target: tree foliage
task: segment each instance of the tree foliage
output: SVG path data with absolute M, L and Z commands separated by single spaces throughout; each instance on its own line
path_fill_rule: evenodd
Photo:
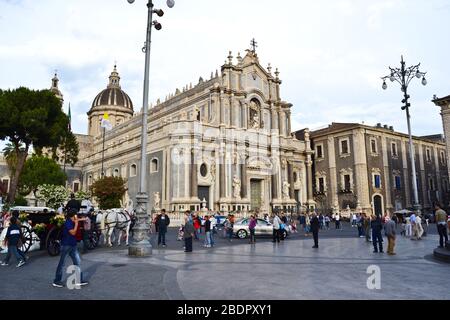
M 67 179 L 66 175 L 55 161 L 44 156 L 34 155 L 26 161 L 21 175 L 19 181 L 19 186 L 20 194 L 26 195 L 32 192 L 36 195 L 36 192 L 39 186 L 44 184 L 51 185 L 64 185 Z
M 52 148 L 61 144 L 62 139 L 68 130 L 68 125 L 69 121 L 68 116 L 63 112 L 61 102 L 50 90 L 40 90 L 36 91 L 23 87 L 13 90 L 0 91 L 0 140 L 9 140 L 14 147 L 16 153 L 17 159 L 16 167 L 12 177 L 10 191 L 8 197 L 9 202 L 15 197 L 19 179 L 21 173 L 31 146 L 36 150 L 41 150 L 44 148 Z
M 44 201 L 46 204 L 46 206 L 52 208 L 56 210 L 62 204 L 67 201 L 69 195 L 68 191 L 64 186 L 50 185 L 40 185 L 38 188 L 36 193 L 38 200 Z
M 91 187 L 92 195 L 96 197 L 100 207 L 100 209 L 106 210 L 107 209 L 120 208 L 120 202 L 124 195 L 127 190 L 125 187 L 126 182 L 123 178 L 119 177 L 104 177 L 95 181 Z
M 79 146 L 78 142 L 74 134 L 70 131 L 68 131 L 65 136 L 62 137 L 62 140 L 59 146 L 52 149 L 52 158 L 56 161 L 64 161 L 64 170 L 67 163 L 73 166 L 78 162 Z

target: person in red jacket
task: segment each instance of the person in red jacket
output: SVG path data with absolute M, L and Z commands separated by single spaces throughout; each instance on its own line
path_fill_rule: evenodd
M 195 231 L 194 233 L 195 239 L 195 240 L 199 240 L 199 230 L 201 230 L 201 223 L 199 218 L 198 215 L 194 215 L 193 219 L 193 223 Z

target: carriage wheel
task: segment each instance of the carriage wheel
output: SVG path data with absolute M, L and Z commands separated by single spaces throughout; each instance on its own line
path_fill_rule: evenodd
M 50 256 L 58 256 L 60 253 L 61 245 L 62 229 L 55 227 L 49 231 L 49 232 L 46 239 L 46 244 L 47 250 Z
M 33 239 L 32 234 L 32 232 L 30 228 L 26 226 L 21 226 L 21 231 L 23 236 L 23 240 L 22 244 L 19 249 L 23 252 L 26 253 L 30 248 L 32 244 Z

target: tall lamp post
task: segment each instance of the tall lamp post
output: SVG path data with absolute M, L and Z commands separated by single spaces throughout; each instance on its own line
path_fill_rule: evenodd
M 132 241 L 130 245 L 128 254 L 131 256 L 142 257 L 148 256 L 152 254 L 152 248 L 149 237 L 150 229 L 149 217 L 147 213 L 148 196 L 147 189 L 146 169 L 147 159 L 147 126 L 149 98 L 149 80 L 150 64 L 151 34 L 153 25 L 156 30 L 161 30 L 162 26 L 158 21 L 152 19 L 153 13 L 157 14 L 161 18 L 165 13 L 159 9 L 154 9 L 153 0 L 148 0 L 147 6 L 148 10 L 148 15 L 146 39 L 145 45 L 142 50 L 145 54 L 145 70 L 144 79 L 143 102 L 142 128 L 141 137 L 141 157 L 139 181 L 139 191 L 137 197 L 136 214 L 137 220 L 134 228 Z M 167 0 L 167 7 L 172 8 L 175 4 L 174 0 Z M 131 5 L 136 0 L 127 0 Z
M 406 68 L 405 63 L 402 55 L 401 60 L 401 68 L 393 68 L 389 67 L 390 71 L 390 75 L 382 77 L 383 82 L 382 86 L 383 90 L 387 90 L 387 85 L 386 80 L 388 79 L 392 82 L 396 81 L 400 84 L 404 99 L 401 101 L 404 105 L 401 109 L 406 111 L 408 129 L 409 139 L 409 149 L 412 173 L 412 182 L 414 197 L 414 210 L 420 213 L 421 206 L 420 206 L 418 198 L 418 193 L 416 171 L 414 147 L 413 145 L 411 129 L 409 108 L 411 105 L 408 101 L 410 97 L 407 92 L 409 85 L 414 78 L 418 79 L 422 78 L 422 83 L 425 87 L 427 85 L 427 81 L 425 77 L 426 73 L 419 70 L 420 64 Z

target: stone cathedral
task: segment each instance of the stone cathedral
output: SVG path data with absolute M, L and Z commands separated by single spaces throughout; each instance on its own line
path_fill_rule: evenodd
M 89 135 L 78 135 L 81 148 L 79 168 L 74 168 L 70 183 L 73 189 L 86 189 L 101 176 L 103 142 L 102 117 L 107 112 L 114 129 L 105 133 L 103 169 L 106 176 L 121 176 L 127 180 L 128 187 L 125 203 L 134 202 L 138 189 L 140 169 L 147 172 L 149 209 L 164 209 L 172 211 L 211 209 L 225 212 L 244 211 L 270 212 L 275 209 L 299 210 L 314 207 L 312 184 L 312 154 L 308 130 L 299 141 L 291 132 L 291 104 L 282 100 L 280 93 L 281 82 L 278 70 L 272 72 L 272 67 L 262 68 L 256 50 L 247 50 L 244 58 L 239 53 L 235 59 L 230 52 L 225 64 L 208 79 L 200 79 L 196 85 L 189 85 L 150 106 L 148 120 L 148 162 L 145 168 L 140 168 L 141 133 L 142 113 L 135 113 L 134 105 L 130 98 L 121 88 L 121 79 L 115 66 L 109 78 L 108 87 L 97 95 L 88 114 L 89 124 Z

